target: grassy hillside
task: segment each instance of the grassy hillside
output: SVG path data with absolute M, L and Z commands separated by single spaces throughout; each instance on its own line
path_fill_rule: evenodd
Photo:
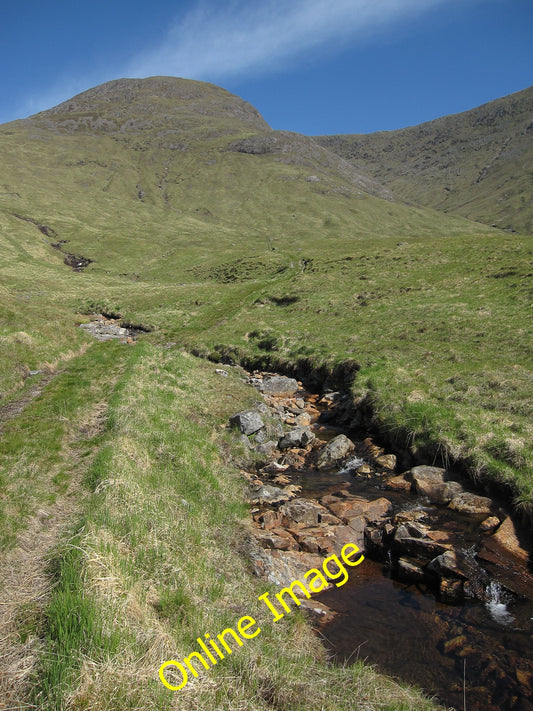
M 281 626 L 205 677 L 183 698 L 170 697 L 154 676 L 154 659 L 185 652 L 194 634 L 235 621 L 217 601 L 233 599 L 236 613 L 247 614 L 258 584 L 243 575 L 244 563 L 233 544 L 243 533 L 240 473 L 219 453 L 230 446 L 217 429 L 251 397 L 236 378 L 224 384 L 212 375 L 213 368 L 186 353 L 290 368 L 297 362 L 303 375 L 344 362 L 355 377 L 350 388 L 385 436 L 428 460 L 459 460 L 479 481 L 504 482 L 514 491 L 516 505 L 529 512 L 533 504 L 531 334 L 531 238 L 503 232 L 458 216 L 394 201 L 385 188 L 312 139 L 270 129 L 251 106 L 215 86 L 169 78 L 112 81 L 36 117 L 0 126 L 0 398 L 1 455 L 0 542 L 5 556 L 25 532 L 32 539 L 43 506 L 68 519 L 67 531 L 55 535 L 73 543 L 53 552 L 41 551 L 57 581 L 44 624 L 39 603 L 22 627 L 14 620 L 13 640 L 27 639 L 35 670 L 34 701 L 40 708 L 258 708 L 296 709 L 314 703 L 326 709 L 361 708 L 397 709 L 428 708 L 425 701 L 361 669 L 329 669 L 297 616 L 289 636 Z M 138 345 L 96 344 L 76 325 L 102 310 L 146 329 Z M 298 680 L 302 665 L 314 669 L 303 690 Z M 42 395 L 18 414 L 17 405 L 42 388 Z M 77 608 L 81 618 L 64 623 L 66 610 Z M 218 570 L 238 571 L 239 587 L 230 576 L 219 577 Z M 183 500 L 194 509 L 194 521 L 188 518 Z M 182 568 L 196 586 L 183 585 Z M 208 550 L 207 563 L 194 552 Z
M 533 233 L 533 206 L 531 198 L 531 187 L 533 180 L 533 87 L 524 90 L 463 113 L 448 116 L 406 129 L 364 135 L 316 136 L 317 142 L 335 152 L 388 187 L 398 199 L 454 213 L 503 229 Z
M 446 458 L 464 460 L 473 474 L 515 482 L 518 499 L 532 500 L 530 407 L 531 403 L 529 302 L 531 241 L 452 216 L 395 202 L 377 185 L 309 138 L 270 130 L 252 107 L 216 86 L 168 78 L 124 80 L 103 85 L 38 116 L 1 127 L 0 236 L 2 246 L 3 321 L 2 391 L 6 398 L 22 384 L 26 374 L 86 340 L 76 327 L 82 313 L 105 310 L 119 312 L 126 320 L 156 328 L 150 338 L 183 343 L 202 352 L 227 352 L 288 362 L 310 356 L 315 363 L 352 359 L 362 367 L 354 382 L 354 393 L 372 403 L 382 427 L 408 437 L 415 452 L 429 444 Z M 75 272 L 64 263 L 66 253 L 92 260 L 82 273 Z

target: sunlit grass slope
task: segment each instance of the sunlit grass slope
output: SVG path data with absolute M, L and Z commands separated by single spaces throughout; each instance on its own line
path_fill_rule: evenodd
M 270 130 L 252 107 L 215 86 L 162 78 L 109 83 L 31 119 L 0 126 L 0 273 L 2 298 L 0 390 L 7 400 L 23 382 L 28 369 L 34 369 L 88 340 L 75 325 L 84 313 L 104 310 L 121 313 L 126 320 L 155 328 L 148 340 L 181 344 L 199 351 L 280 363 L 306 357 L 314 364 L 352 359 L 361 366 L 353 384 L 354 394 L 371 404 L 382 429 L 418 450 L 464 461 L 475 476 L 513 483 L 518 502 L 525 506 L 532 501 L 531 456 L 531 238 L 499 232 L 464 219 L 391 201 L 383 190 L 340 158 L 305 137 Z M 75 273 L 63 263 L 66 252 L 93 260 L 83 273 Z

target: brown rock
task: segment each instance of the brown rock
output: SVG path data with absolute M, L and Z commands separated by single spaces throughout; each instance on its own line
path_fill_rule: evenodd
M 411 483 L 405 479 L 403 475 L 393 477 L 387 480 L 384 485 L 386 490 L 399 491 L 407 491 L 407 492 L 411 490 Z
M 447 481 L 448 477 L 445 469 L 437 467 L 422 465 L 411 468 L 409 476 L 412 480 L 415 491 L 420 494 L 429 498 L 430 502 L 438 504 L 448 504 L 456 494 L 463 492 L 463 487 L 459 482 Z
M 503 522 L 495 533 L 484 541 L 483 549 L 494 553 L 501 556 L 510 556 L 514 559 L 523 563 L 527 563 L 529 556 L 528 552 L 522 547 L 516 534 L 514 524 L 509 516 Z
M 440 577 L 466 579 L 467 577 L 460 567 L 457 557 L 454 551 L 450 550 L 446 550 L 446 551 L 432 560 L 428 565 L 428 569 L 438 574 Z
M 379 457 L 385 453 L 384 449 L 375 445 L 371 438 L 366 438 L 363 442 L 365 449 L 366 453 L 373 458 Z
M 262 528 L 266 530 L 270 530 L 280 526 L 281 524 L 281 515 L 277 512 L 269 510 L 258 516 L 257 521 L 261 524 Z
M 347 523 L 348 527 L 355 531 L 358 534 L 362 536 L 367 525 L 367 518 L 362 514 L 348 520 Z
M 333 503 L 335 503 L 341 500 L 340 497 L 332 494 L 327 494 L 320 499 L 320 503 L 324 505 L 324 506 L 328 506 Z
M 317 555 L 296 551 L 285 551 L 266 549 L 262 548 L 257 542 L 254 547 L 252 541 L 252 548 L 250 552 L 250 556 L 254 572 L 257 576 L 265 577 L 277 587 L 284 587 L 289 585 L 297 579 L 302 580 L 305 573 L 312 568 L 321 568 L 324 559 Z M 298 595 L 298 585 L 294 591 Z
M 435 558 L 448 550 L 448 546 L 433 541 L 429 539 L 418 538 L 410 537 L 398 536 L 399 528 L 394 540 L 395 548 L 401 552 L 413 557 L 428 560 Z
M 488 534 L 493 532 L 496 527 L 500 524 L 500 519 L 495 516 L 490 516 L 483 521 L 480 525 L 480 530 L 484 533 Z
M 452 542 L 452 537 L 449 532 L 442 531 L 436 530 L 438 531 L 427 530 L 427 537 L 436 542 L 441 543 L 448 543 Z
M 400 557 L 396 564 L 396 573 L 398 578 L 405 581 L 414 582 L 422 582 L 425 578 L 425 574 L 423 569 L 416 560 L 411 559 L 407 557 Z
M 390 514 L 392 509 L 392 505 L 390 501 L 383 497 L 370 502 L 363 499 L 357 499 L 338 502 L 328 505 L 331 511 L 346 523 L 351 519 L 355 518 L 362 515 L 366 518 L 367 522 L 373 522 L 381 520 Z
M 396 456 L 392 454 L 385 454 L 379 456 L 375 458 L 375 462 L 381 467 L 392 471 L 396 468 Z
M 362 464 L 361 466 L 356 469 L 358 475 L 365 475 L 372 474 L 374 471 L 372 467 L 367 464 Z
M 261 505 L 268 504 L 273 504 L 288 501 L 296 495 L 284 489 L 265 484 L 259 486 L 255 486 L 250 489 L 249 495 L 249 501 L 253 504 L 257 504 Z
M 449 504 L 449 508 L 457 511 L 461 513 L 465 513 L 475 515 L 490 514 L 494 504 L 490 498 L 481 496 L 467 492 L 463 492 L 454 496 Z
M 364 506 L 363 513 L 369 522 L 377 522 L 390 515 L 392 511 L 392 503 L 384 497 L 381 497 L 370 502 Z
M 363 507 L 366 502 L 364 499 L 357 499 L 353 500 L 347 500 L 339 501 L 329 504 L 328 509 L 345 523 L 350 519 L 360 515 L 363 513 Z
M 286 531 L 282 529 L 272 529 L 274 530 L 257 532 L 255 536 L 258 541 L 263 548 L 267 548 L 279 550 L 298 550 L 298 545 L 295 539 Z
M 291 478 L 283 474 L 281 474 L 276 476 L 272 479 L 273 483 L 283 486 L 290 484 L 291 480 Z
M 341 553 L 343 546 L 349 543 L 355 544 L 363 554 L 365 548 L 364 537 L 348 526 L 341 525 L 336 527 L 330 527 L 334 535 L 333 541 L 334 553 L 339 556 Z
M 329 530 L 325 530 L 321 528 L 304 528 L 297 532 L 296 537 L 302 550 L 312 553 L 332 554 L 334 548 L 334 536 Z
M 373 525 L 365 526 L 364 533 L 364 538 L 365 548 L 378 552 L 382 555 L 385 550 L 385 546 L 383 538 L 384 537 L 382 529 Z
M 296 425 L 301 426 L 306 426 L 310 425 L 312 420 L 311 419 L 310 415 L 307 413 L 302 413 L 295 418 L 295 421 Z
M 289 526 L 295 523 L 307 526 L 316 526 L 319 522 L 320 515 L 328 513 L 327 509 L 319 504 L 310 500 L 302 498 L 298 498 L 280 507 L 280 512 L 283 517 L 284 524 Z
M 319 514 L 319 522 L 324 525 L 337 525 L 341 524 L 341 520 L 334 515 L 328 512 L 329 513 L 325 513 Z
M 304 466 L 306 462 L 305 457 L 298 452 L 302 450 L 290 450 L 285 453 L 282 459 L 282 463 L 295 469 L 298 469 Z
M 414 510 L 402 511 L 399 512 L 394 516 L 393 523 L 397 525 L 411 521 L 425 521 L 429 518 L 426 512 L 422 510 L 412 509 Z

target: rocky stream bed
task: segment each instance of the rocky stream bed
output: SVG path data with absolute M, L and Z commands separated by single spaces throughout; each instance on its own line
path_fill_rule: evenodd
M 344 586 L 327 590 L 301 603 L 313 614 L 316 627 L 337 661 L 367 660 L 383 671 L 415 684 L 448 706 L 471 711 L 533 710 L 533 641 L 533 583 L 527 547 L 508 510 L 495 499 L 478 492 L 456 472 L 427 464 L 401 469 L 397 457 L 351 426 L 353 422 L 349 396 L 340 392 L 308 393 L 297 380 L 280 375 L 256 372 L 248 375 L 248 383 L 257 388 L 260 399 L 254 408 L 235 414 L 230 420 L 243 442 L 257 453 L 257 467 L 246 472 L 254 527 L 250 540 L 250 551 L 255 573 L 285 587 L 347 543 L 356 543 L 366 556 Z

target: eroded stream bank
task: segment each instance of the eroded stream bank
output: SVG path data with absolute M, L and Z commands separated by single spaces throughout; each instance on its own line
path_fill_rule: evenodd
M 336 412 L 341 412 L 347 398 L 341 393 L 312 394 L 297 381 L 279 375 L 254 372 L 247 379 L 262 395 L 256 407 L 231 418 L 245 444 L 255 449 L 259 462 L 248 474 L 254 529 L 250 545 L 255 572 L 278 585 L 289 585 L 311 567 L 320 567 L 324 555 L 339 553 L 345 542 L 357 543 L 367 558 L 343 585 L 301 602 L 315 613 L 319 631 L 338 661 L 364 659 L 384 671 L 416 684 L 448 706 L 463 709 L 464 693 L 469 711 L 533 710 L 533 641 L 533 578 L 529 569 L 529 556 L 505 507 L 495 499 L 479 495 L 456 472 L 426 465 L 403 470 L 394 454 L 386 451 L 363 432 L 337 426 Z

